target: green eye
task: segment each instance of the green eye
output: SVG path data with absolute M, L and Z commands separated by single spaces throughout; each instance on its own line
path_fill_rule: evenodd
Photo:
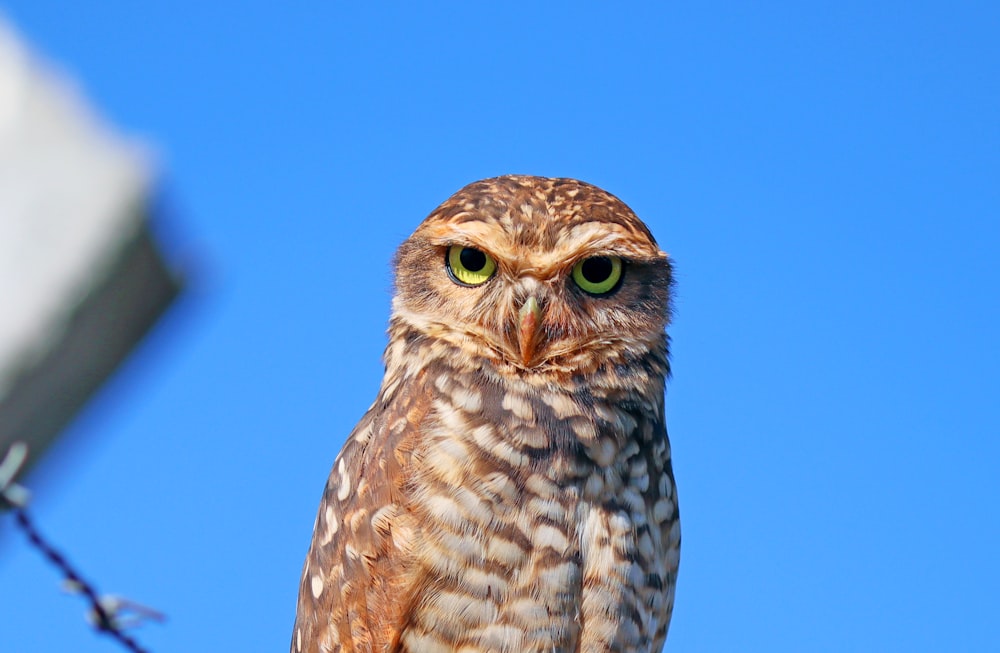
M 448 248 L 446 259 L 446 265 L 452 279 L 461 285 L 470 286 L 478 286 L 489 280 L 494 274 L 496 270 L 496 262 L 489 254 L 474 248 L 455 245 Z
M 597 256 L 581 260 L 573 268 L 572 277 L 577 286 L 589 294 L 596 295 L 605 295 L 616 289 L 622 277 L 622 258 L 615 256 Z

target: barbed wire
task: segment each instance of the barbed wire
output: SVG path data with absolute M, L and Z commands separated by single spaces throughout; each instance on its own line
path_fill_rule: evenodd
M 79 573 L 58 550 L 45 539 L 35 526 L 26 509 L 30 495 L 26 489 L 13 481 L 27 457 L 27 445 L 16 441 L 0 461 L 0 512 L 8 508 L 12 510 L 16 524 L 25 534 L 29 542 L 48 562 L 59 570 L 64 579 L 64 587 L 72 592 L 82 594 L 89 603 L 88 617 L 98 632 L 108 635 L 132 653 L 148 653 L 134 638 L 124 632 L 127 622 L 134 626 L 148 619 L 162 621 L 164 617 L 158 612 L 123 598 L 106 595 L 102 597 L 92 585 L 83 579 Z M 132 612 L 131 621 L 124 612 Z

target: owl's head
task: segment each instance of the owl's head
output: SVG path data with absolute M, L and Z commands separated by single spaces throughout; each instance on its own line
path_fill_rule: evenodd
M 393 304 L 393 321 L 432 338 L 442 339 L 472 355 L 519 374 L 545 370 L 584 372 L 604 362 L 666 348 L 664 329 L 670 318 L 671 268 L 667 255 L 660 250 L 647 227 L 622 201 L 595 186 L 575 180 L 520 176 L 506 176 L 475 182 L 463 188 L 432 212 L 400 247 L 396 259 L 396 294 Z

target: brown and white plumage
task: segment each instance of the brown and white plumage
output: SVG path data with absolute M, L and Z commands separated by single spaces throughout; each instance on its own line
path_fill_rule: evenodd
M 680 541 L 677 504 L 663 410 L 671 279 L 670 263 L 642 222 L 617 198 L 591 185 L 568 179 L 508 176 L 471 183 L 434 211 L 399 249 L 384 380 L 378 397 L 346 442 L 327 483 L 303 572 L 291 648 L 293 653 L 328 651 L 453 651 L 538 652 L 659 651 L 664 641 L 672 610 Z M 487 257 L 496 264 L 488 280 L 465 285 L 447 262 L 453 247 L 473 251 L 473 267 Z M 595 278 L 610 270 L 608 261 L 622 260 L 622 278 L 609 292 L 587 293 L 574 275 L 586 259 Z

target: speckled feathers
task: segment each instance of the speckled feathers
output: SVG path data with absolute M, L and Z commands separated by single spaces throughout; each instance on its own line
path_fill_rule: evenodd
M 643 223 L 621 201 L 593 186 L 572 180 L 508 176 L 470 184 L 434 211 L 399 249 L 385 377 L 378 397 L 347 441 L 335 464 L 323 496 L 302 578 L 291 651 L 656 651 L 662 646 L 672 608 L 680 539 L 677 506 L 663 411 L 671 280 L 669 262 Z M 623 279 L 613 293 L 594 298 L 573 284 L 569 273 L 580 260 L 598 256 L 625 260 Z M 445 270 L 445 254 L 452 245 L 480 249 L 496 260 L 496 274 L 477 288 L 457 284 Z M 525 305 L 532 312 L 530 351 L 525 351 Z

